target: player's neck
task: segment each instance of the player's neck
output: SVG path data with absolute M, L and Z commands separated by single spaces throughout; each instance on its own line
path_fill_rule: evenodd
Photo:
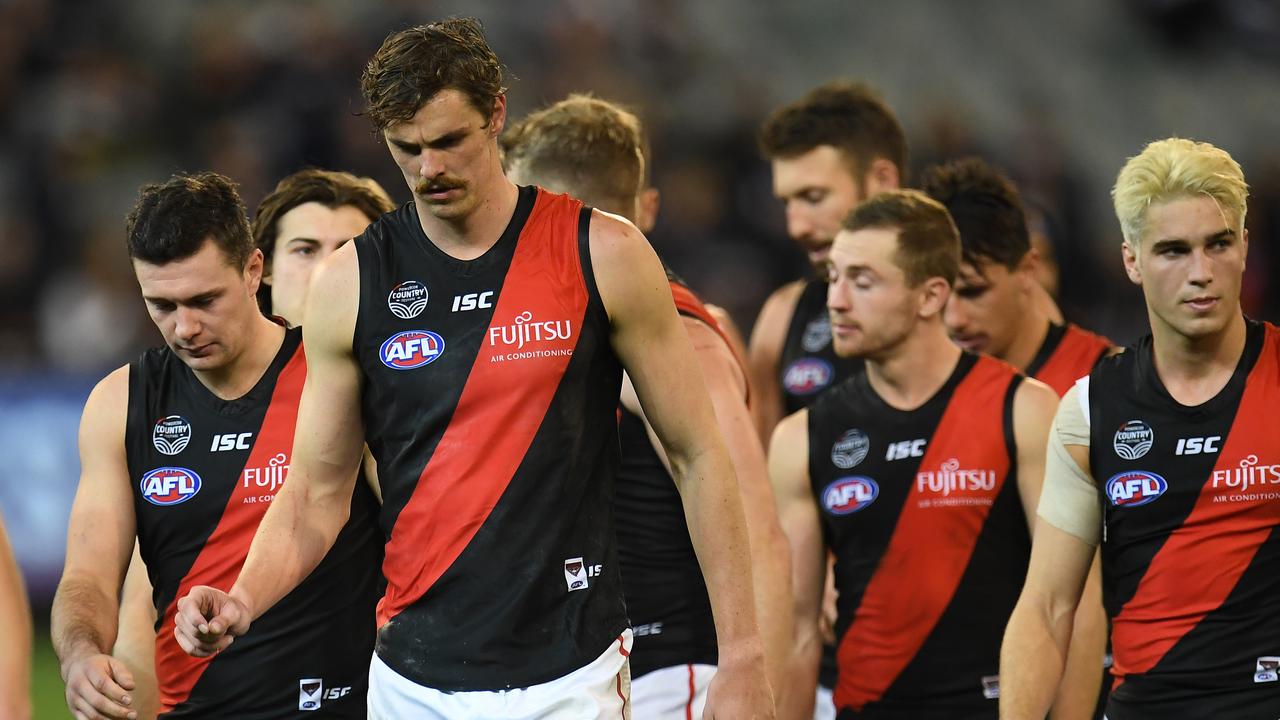
M 240 354 L 225 366 L 210 371 L 192 370 L 196 377 L 209 391 L 222 400 L 233 400 L 244 396 L 257 384 L 274 360 L 283 342 L 285 328 L 259 313 L 255 313 L 247 333 L 244 347 Z
M 1006 351 L 999 358 L 1024 372 L 1038 354 L 1048 335 L 1050 327 L 1050 320 L 1039 307 L 1033 303 L 1019 318 L 1017 331 L 1012 342 Z
M 867 359 L 866 366 L 867 376 L 872 388 L 889 405 L 900 410 L 913 410 L 921 406 L 937 393 L 951 376 L 962 352 L 949 338 L 940 322 L 933 322 L 919 327 L 882 358 Z
M 475 205 L 465 214 L 455 218 L 441 218 L 432 214 L 423 203 L 416 203 L 418 216 L 425 235 L 442 251 L 460 260 L 472 260 L 481 256 L 499 240 L 514 214 L 519 196 L 518 189 L 500 171 L 469 189 L 474 195 Z
M 1163 384 L 1173 398 L 1183 405 L 1192 406 L 1201 404 L 1217 395 L 1231 378 L 1244 351 L 1247 338 L 1247 324 L 1238 309 L 1221 331 L 1210 335 L 1191 337 L 1178 333 L 1153 316 L 1151 319 L 1155 368 Z

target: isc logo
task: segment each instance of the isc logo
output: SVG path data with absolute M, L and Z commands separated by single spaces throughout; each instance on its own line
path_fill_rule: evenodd
M 140 488 L 143 498 L 154 505 L 167 506 L 179 504 L 195 496 L 201 488 L 201 478 L 194 472 L 185 468 L 163 467 L 147 472 L 141 479 Z
M 462 295 L 458 295 L 453 298 L 452 312 L 468 311 L 479 308 L 485 309 L 493 307 L 492 302 L 493 290 L 480 293 L 471 293 Z
M 1156 474 L 1143 471 L 1127 471 L 1116 475 L 1108 480 L 1105 487 L 1107 496 L 1114 507 L 1133 507 L 1150 503 L 1162 495 L 1167 489 L 1168 485 L 1164 478 Z
M 878 497 L 878 484 L 870 478 L 859 476 L 852 476 L 838 479 L 832 483 L 823 491 L 822 498 L 823 507 L 833 515 L 847 515 L 861 510 L 870 505 Z
M 1214 453 L 1220 449 L 1221 436 L 1211 436 L 1207 437 L 1201 437 L 1183 438 L 1179 439 L 1175 454 L 1178 455 L 1192 455 Z
M 442 354 L 445 344 L 443 338 L 434 332 L 422 330 L 411 330 L 398 333 L 385 341 L 380 348 L 380 358 L 384 365 L 395 370 L 407 370 L 417 368 L 433 362 Z
M 806 395 L 814 393 L 827 386 L 832 379 L 833 371 L 830 365 L 822 360 L 814 358 L 803 358 L 791 364 L 787 369 L 784 375 L 784 385 L 788 392 L 797 395 Z
M 892 461 L 904 459 L 911 457 L 922 457 L 924 453 L 924 448 L 927 443 L 927 439 L 915 439 L 917 440 L 902 441 L 891 443 L 887 448 L 885 459 L 888 461 Z
M 214 435 L 210 450 L 212 452 L 216 452 L 234 450 L 245 450 L 250 449 L 251 445 L 249 441 L 252 438 L 253 432 L 220 434 Z

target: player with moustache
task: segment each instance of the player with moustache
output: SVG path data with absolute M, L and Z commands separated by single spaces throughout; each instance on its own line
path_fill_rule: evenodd
M 961 258 L 959 234 L 943 206 L 916 191 L 889 191 L 865 201 L 851 213 L 830 250 L 828 304 L 836 352 L 864 363 L 864 369 L 777 426 L 770 448 L 770 471 L 784 527 L 791 543 L 797 613 L 796 634 L 784 717 L 809 718 L 821 649 L 817 626 L 828 549 L 835 557 L 835 583 L 838 590 L 836 716 L 843 719 L 996 718 L 999 689 L 998 654 L 1002 630 L 1021 587 L 1030 550 L 1029 523 L 1042 479 L 1044 442 L 1057 400 L 1052 390 L 993 358 L 964 351 L 949 340 L 942 317 Z
M 363 717 L 368 657 L 373 650 L 378 550 L 374 494 L 362 483 L 346 494 L 339 541 L 304 582 L 236 644 L 215 657 L 192 658 L 181 650 L 173 632 L 177 600 L 198 584 L 229 587 L 245 559 L 255 528 L 287 479 L 298 403 L 307 369 L 299 332 L 263 316 L 256 301 L 264 254 L 254 246 L 244 208 L 232 182 L 216 173 L 199 173 L 143 187 L 127 222 L 127 245 L 146 306 L 166 343 L 101 380 L 87 400 L 80 429 L 81 479 L 71 514 L 66 565 L 53 605 L 52 632 L 67 688 L 68 707 L 77 718 L 136 718 L 132 672 L 110 653 L 117 634 L 121 586 L 135 538 L 149 578 L 158 620 L 152 634 L 161 718 L 284 718 L 321 708 L 332 717 Z
M 1060 396 L 1112 349 L 1111 341 L 1074 325 L 1052 321 L 1054 307 L 1041 282 L 1040 256 L 1033 246 L 1020 195 L 1010 180 L 980 158 L 967 158 L 927 168 L 921 178 L 921 190 L 945 206 L 960 232 L 962 256 L 958 277 L 942 318 L 953 340 L 967 351 L 985 353 L 1007 362 L 1025 374 L 1047 384 Z M 1056 718 L 1100 717 L 1104 708 L 1107 658 L 1102 650 L 1106 643 L 1107 624 L 1101 601 L 1099 572 L 1096 561 L 1085 596 L 1089 601 L 1081 603 L 1075 623 L 1067 683 L 1077 692 L 1059 694 L 1051 715 Z M 1084 691 L 1090 675 L 1099 687 L 1097 701 Z M 1096 671 L 1100 660 L 1104 666 L 1102 674 Z
M 614 717 L 627 711 L 629 678 L 626 659 L 632 644 L 622 601 L 611 509 L 617 461 L 617 400 L 625 368 L 666 453 L 688 510 L 690 533 L 705 576 L 716 624 L 719 668 L 708 692 L 706 718 L 772 718 L 772 703 L 755 616 L 749 548 L 732 464 L 716 431 L 713 411 L 659 260 L 634 226 L 561 195 L 512 184 L 503 174 L 497 140 L 507 119 L 503 68 L 475 20 L 457 18 L 399 31 L 386 38 L 361 79 L 368 111 L 414 195 L 414 201 L 374 223 L 357 241 L 336 251 L 317 271 L 307 305 L 308 380 L 302 403 L 292 477 L 264 521 L 243 572 L 229 592 L 199 587 L 184 599 L 179 641 L 197 656 L 219 651 L 301 580 L 333 541 L 365 440 L 379 464 L 388 590 L 379 605 L 377 651 L 370 667 L 369 713 L 373 717 Z
M 252 238 L 264 257 L 263 277 L 258 292 L 258 302 L 266 314 L 280 317 L 291 326 L 300 326 L 311 273 L 320 261 L 359 234 L 376 218 L 394 208 L 391 199 L 376 181 L 344 172 L 307 168 L 283 178 L 259 204 L 251 226 Z M 152 587 L 135 542 L 134 556 L 127 573 L 121 598 L 120 625 L 112 653 L 130 671 L 134 684 L 132 694 L 134 709 L 142 719 L 155 717 L 158 708 L 154 661 L 156 610 L 152 600 Z M 365 472 L 371 483 L 376 476 L 371 462 L 366 461 Z
M 1104 603 L 1111 620 L 1115 679 L 1105 715 L 1112 720 L 1275 717 L 1280 714 L 1279 646 L 1280 622 L 1270 608 L 1280 576 L 1280 493 L 1275 492 L 1280 436 L 1270 416 L 1280 397 L 1280 331 L 1243 315 L 1239 298 L 1249 242 L 1245 222 L 1248 189 L 1241 168 L 1227 152 L 1208 144 L 1173 138 L 1151 143 L 1122 167 L 1112 192 L 1123 235 L 1122 256 L 1128 278 L 1142 289 L 1152 334 L 1100 364 L 1064 396 L 1051 436 L 1045 489 L 1027 583 L 1006 634 L 1003 659 L 1007 682 L 1002 711 L 1009 718 L 1041 718 L 1061 669 L 1071 621 L 1091 558 L 1101 548 Z
M 619 431 L 623 454 L 614 505 L 623 588 L 629 619 L 637 632 L 630 658 L 632 716 L 654 720 L 702 718 L 709 683 L 716 670 L 716 637 L 710 602 L 686 523 L 682 502 L 667 461 L 628 378 L 624 374 Z M 737 476 L 750 540 L 757 612 L 772 686 L 780 687 L 792 630 L 790 580 L 787 545 L 779 524 L 765 465 L 765 452 L 756 435 L 749 409 L 749 390 L 745 362 L 723 329 L 731 322 L 721 309 L 706 305 L 668 270 L 673 299 L 696 356 Z M 582 95 L 573 95 L 526 117 L 502 135 L 504 162 L 510 180 L 572 195 L 591 206 L 624 217 L 646 232 L 652 229 L 658 204 L 657 188 L 646 187 L 646 143 L 639 118 L 609 101 Z

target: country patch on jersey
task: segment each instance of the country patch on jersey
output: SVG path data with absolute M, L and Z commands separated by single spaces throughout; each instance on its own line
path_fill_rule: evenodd
M 165 455 L 177 455 L 189 444 L 192 434 L 191 424 L 179 415 L 169 415 L 157 421 L 153 429 L 152 439 L 153 445 L 158 452 Z
M 824 360 L 816 358 L 802 358 L 795 361 L 788 366 L 783 377 L 783 383 L 786 390 L 794 395 L 807 395 L 815 393 L 829 385 L 833 377 L 833 367 Z
M 859 429 L 850 429 L 841 435 L 833 445 L 831 453 L 832 463 L 837 467 L 843 469 L 850 469 L 861 463 L 869 453 L 870 443 L 868 436 Z
M 397 370 L 411 370 L 431 363 L 440 357 L 445 347 L 445 341 L 439 334 L 425 330 L 408 330 L 393 335 L 382 344 L 379 351 L 381 361 L 389 368 Z
M 831 343 L 832 335 L 829 317 L 825 315 L 811 321 L 807 324 L 801 339 L 801 346 L 804 351 L 812 353 L 820 351 Z
M 161 467 L 146 473 L 140 481 L 140 488 L 143 498 L 156 506 L 170 506 L 182 503 L 194 497 L 201 489 L 202 483 L 200 476 L 192 470 L 178 467 Z
M 860 511 L 873 503 L 878 496 L 879 490 L 878 484 L 870 478 L 862 476 L 851 476 L 838 479 L 828 485 L 822 493 L 822 506 L 829 514 L 840 516 L 847 515 Z
M 396 285 L 389 294 L 387 299 L 389 310 L 400 319 L 411 319 L 422 313 L 428 303 L 428 290 L 424 284 L 416 280 L 408 280 Z
M 1148 424 L 1141 420 L 1130 420 L 1118 429 L 1113 438 L 1113 448 L 1118 456 L 1126 460 L 1137 460 L 1146 455 L 1152 447 L 1154 440 L 1154 431 Z
M 1154 473 L 1138 470 L 1131 470 L 1114 475 L 1105 484 L 1106 496 L 1114 507 L 1135 507 L 1152 502 L 1161 496 L 1169 486 L 1164 478 Z

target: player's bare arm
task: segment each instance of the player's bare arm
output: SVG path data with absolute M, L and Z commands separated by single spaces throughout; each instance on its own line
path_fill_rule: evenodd
M 781 688 L 792 635 L 789 550 L 779 522 L 766 468 L 765 452 L 755 433 L 755 427 L 745 402 L 747 382 L 740 365 L 719 335 L 699 319 L 681 317 L 689 336 L 713 405 L 718 425 L 733 464 L 746 519 L 751 551 L 756 608 L 771 686 Z M 622 401 L 625 407 L 643 419 L 655 448 L 670 472 L 670 466 L 653 429 L 643 414 L 629 378 L 624 381 Z
M 1037 521 L 1027 579 L 1006 631 L 1001 654 L 1001 718 L 1043 718 L 1051 706 L 1064 674 L 1078 604 L 1095 556 L 1101 520 L 1093 494 L 1087 445 L 1065 444 L 1060 428 L 1071 411 L 1080 414 L 1074 388 L 1064 397 L 1048 440 L 1045 462 L 1045 500 Z
M 715 416 L 688 339 L 676 312 L 665 273 L 653 249 L 635 227 L 619 218 L 596 211 L 590 225 L 590 250 L 595 279 L 612 327 L 611 344 L 627 370 L 646 415 L 660 439 L 682 498 L 694 547 L 704 571 L 716 625 L 719 654 L 718 672 L 712 683 L 705 713 L 706 718 L 773 718 L 773 702 L 766 675 L 752 595 L 750 551 L 743 512 L 729 456 L 715 426 Z
M 67 706 L 76 718 L 137 718 L 133 703 L 134 680 L 125 665 L 109 654 L 117 634 L 119 592 L 133 548 L 136 528 L 125 453 L 125 411 L 128 399 L 128 367 L 122 367 L 104 378 L 91 393 L 84 408 L 79 433 L 81 476 L 69 521 L 66 564 L 52 607 L 51 632 L 66 688 Z
M 778 379 L 787 330 L 805 284 L 803 280 L 797 280 L 776 290 L 771 294 L 762 307 L 752 331 L 748 352 L 748 364 L 751 374 L 752 389 L 756 391 L 753 409 L 762 442 L 767 444 L 777 423 L 782 419 L 784 412 L 783 398 Z
M 790 547 L 793 585 L 794 630 L 786 669 L 787 679 L 779 696 L 779 718 L 786 720 L 812 719 L 823 643 L 819 629 L 827 567 L 820 517 L 810 484 L 808 465 L 808 410 L 803 410 L 784 419 L 775 429 L 769 450 L 768 467 L 778 507 L 779 516 Z
M 351 346 L 358 303 L 358 262 L 353 244 L 347 244 L 327 258 L 314 274 L 308 298 L 304 334 L 308 372 L 300 401 L 289 480 L 277 495 L 258 528 L 241 574 L 229 593 L 199 586 L 179 602 L 174 630 L 184 650 L 198 657 L 215 653 L 248 630 L 249 624 L 304 580 L 327 553 L 350 514 L 350 501 L 362 457 L 363 429 L 359 405 L 360 377 Z
M 6 635 L 0 646 L 3 650 L 0 654 L 0 716 L 17 720 L 26 720 L 31 717 L 30 682 L 30 659 L 32 655 L 32 619 L 23 581 L 2 522 L 0 520 L 0 627 L 6 628 Z
M 119 627 L 112 655 L 124 663 L 132 675 L 135 687 L 132 692 L 133 704 L 140 720 L 147 720 L 156 716 L 158 709 L 158 691 L 154 660 L 156 637 L 155 629 L 157 617 L 152 595 L 153 591 L 139 547 L 136 542 L 133 553 L 125 578 L 120 602 Z

